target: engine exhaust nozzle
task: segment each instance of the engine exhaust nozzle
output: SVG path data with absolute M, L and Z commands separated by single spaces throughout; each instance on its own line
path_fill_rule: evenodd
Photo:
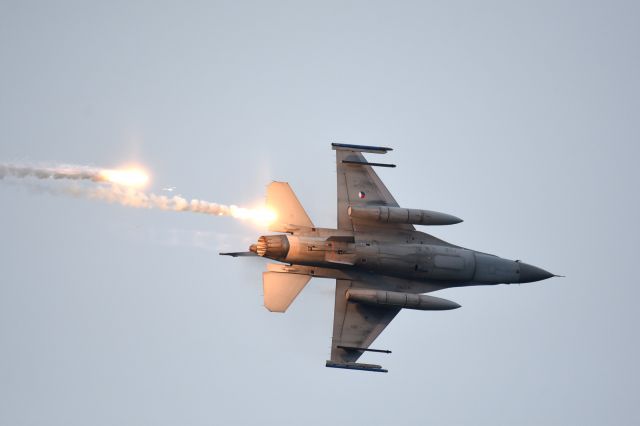
M 249 249 L 250 251 L 254 252 L 260 256 L 275 259 L 283 259 L 287 256 L 290 246 L 286 235 L 274 235 L 270 236 L 260 236 L 258 240 L 257 244 L 252 244 Z

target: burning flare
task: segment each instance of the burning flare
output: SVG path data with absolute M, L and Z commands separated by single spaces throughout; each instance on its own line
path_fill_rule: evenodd
M 130 169 L 112 170 L 100 170 L 95 180 L 100 181 L 104 181 L 120 185 L 132 187 L 143 187 L 149 182 L 149 177 L 143 170 L 135 168 Z
M 58 179 L 81 180 L 90 180 L 96 182 L 107 182 L 125 186 L 138 187 L 144 186 L 149 182 L 149 177 L 146 172 L 139 168 L 117 169 L 102 169 L 80 166 L 65 165 L 52 167 L 43 167 L 27 165 L 14 165 L 0 164 L 0 179 L 7 177 L 22 178 L 31 177 L 39 179 Z
M 267 207 L 251 208 L 245 208 L 234 205 L 227 205 L 196 199 L 189 200 L 177 195 L 171 197 L 144 192 L 139 189 L 143 187 L 150 181 L 149 175 L 140 168 L 114 169 L 101 169 L 82 166 L 67 165 L 50 167 L 41 167 L 29 165 L 16 165 L 0 164 L 0 180 L 6 177 L 22 179 L 26 178 L 85 181 L 103 184 L 95 187 L 76 185 L 59 188 L 48 186 L 37 186 L 36 189 L 54 194 L 64 194 L 84 198 L 100 200 L 136 208 L 150 208 L 174 211 L 187 211 L 219 216 L 228 216 L 239 219 L 252 222 L 261 227 L 268 227 L 278 217 L 275 211 Z

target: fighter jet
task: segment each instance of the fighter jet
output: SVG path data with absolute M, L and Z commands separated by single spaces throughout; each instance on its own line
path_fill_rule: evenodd
M 330 360 L 325 361 L 327 367 L 387 373 L 383 366 L 356 362 L 365 351 L 391 353 L 387 350 L 369 348 L 371 344 L 402 309 L 434 311 L 456 309 L 461 306 L 455 302 L 424 294 L 451 287 L 535 282 L 556 276 L 536 266 L 457 246 L 415 229 L 414 225 L 451 225 L 462 222 L 457 216 L 433 211 L 400 207 L 376 173 L 373 167 L 396 167 L 392 164 L 368 162 L 362 153 L 385 154 L 392 148 L 332 143 L 332 147 L 336 152 L 337 184 L 337 229 L 316 228 L 287 182 L 273 182 L 267 188 L 267 205 L 277 212 L 277 220 L 268 230 L 280 234 L 260 236 L 247 252 L 220 254 L 234 256 L 258 256 L 279 262 L 268 264 L 263 276 L 264 306 L 271 312 L 285 312 L 312 277 L 336 279 L 333 331 Z

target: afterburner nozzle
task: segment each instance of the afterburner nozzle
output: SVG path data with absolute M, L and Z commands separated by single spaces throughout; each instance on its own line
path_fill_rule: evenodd
M 286 235 L 275 235 L 271 236 L 260 236 L 257 243 L 250 246 L 249 250 L 255 252 L 260 256 L 275 259 L 285 259 L 289 250 L 289 242 Z

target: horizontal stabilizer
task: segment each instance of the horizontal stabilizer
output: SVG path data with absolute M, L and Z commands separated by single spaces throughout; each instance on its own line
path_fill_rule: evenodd
M 389 370 L 383 369 L 380 365 L 349 362 L 338 362 L 327 360 L 326 363 L 326 367 L 335 368 L 347 369 L 367 371 L 387 373 Z
M 356 145 L 337 143 L 332 143 L 332 149 L 337 150 L 347 150 L 351 151 L 372 153 L 381 154 L 385 154 L 389 151 L 392 151 L 392 148 L 387 147 L 383 147 L 360 145 Z
M 314 225 L 291 188 L 287 182 L 272 182 L 267 189 L 267 197 L 266 202 L 267 206 L 275 212 L 277 217 L 275 221 L 269 228 L 270 231 L 279 232 L 292 232 L 297 228 L 312 228 Z
M 268 271 L 263 273 L 264 306 L 271 312 L 285 312 L 290 305 L 310 280 L 311 276 L 298 274 Z

